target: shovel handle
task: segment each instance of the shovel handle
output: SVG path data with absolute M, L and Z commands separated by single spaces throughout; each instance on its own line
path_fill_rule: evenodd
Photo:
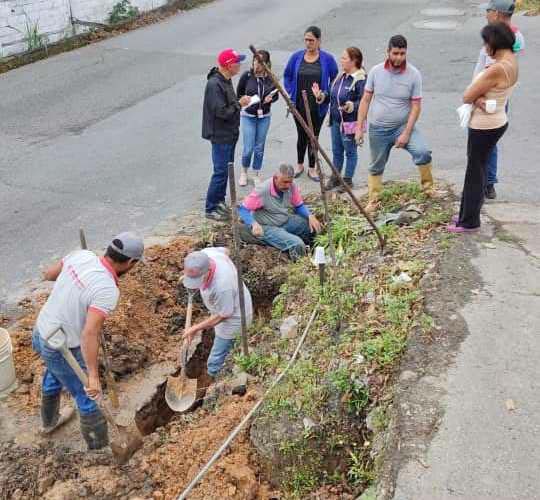
M 192 320 L 193 298 L 193 293 L 189 291 L 188 298 L 188 302 L 185 321 L 185 331 L 191 327 Z M 182 344 L 181 351 L 181 355 L 182 363 L 185 367 L 187 360 L 188 351 L 190 342 L 184 340 Z
M 86 374 L 82 369 L 77 361 L 69 349 L 64 345 L 60 350 L 65 359 L 73 370 L 84 386 L 88 386 L 88 378 Z M 120 435 L 120 430 L 108 408 L 100 402 L 97 403 L 103 413 L 108 422 L 116 429 Z
M 185 325 L 185 329 L 187 329 L 191 327 L 192 321 L 193 301 L 193 293 L 190 292 L 188 296 L 188 302 L 186 316 Z

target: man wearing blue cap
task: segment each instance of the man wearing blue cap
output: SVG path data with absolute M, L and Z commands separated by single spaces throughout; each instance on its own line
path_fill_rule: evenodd
M 512 30 L 515 36 L 516 41 L 513 50 L 517 55 L 525 49 L 525 41 L 523 35 L 516 26 L 511 23 L 512 17 L 515 10 L 515 0 L 490 0 L 486 5 L 486 18 L 489 24 L 500 22 L 507 24 Z M 498 149 L 496 144 L 488 158 L 487 171 L 488 169 L 487 185 L 485 194 L 488 199 L 496 199 L 496 191 L 494 186 L 498 181 L 497 177 L 498 165 Z M 488 55 L 484 46 L 483 46 L 480 51 L 478 60 L 474 70 L 474 77 L 478 74 L 496 61 Z
M 229 257 L 227 249 L 223 248 L 208 248 L 203 250 L 190 253 L 184 260 L 184 274 L 183 283 L 186 288 L 199 290 L 204 304 L 210 313 L 208 318 L 192 326 L 184 332 L 184 336 L 189 342 L 197 333 L 207 329 L 214 328 L 215 334 L 214 342 L 207 362 L 208 386 L 222 369 L 226 358 L 233 346 L 236 337 L 241 329 L 241 315 L 239 301 L 239 293 L 236 267 Z M 246 322 L 249 327 L 251 323 L 253 314 L 251 295 L 244 283 L 244 291 Z
M 48 435 L 74 415 L 72 408 L 66 408 L 60 411 L 61 390 L 65 389 L 71 394 L 78 407 L 81 432 L 90 450 L 102 448 L 109 444 L 107 423 L 95 401 L 102 394 L 98 370 L 98 353 L 101 329 L 106 318 L 116 307 L 119 297 L 118 278 L 133 268 L 143 257 L 144 246 L 142 238 L 132 232 L 125 232 L 116 236 L 109 245 L 104 256 L 100 257 L 88 250 L 74 251 L 44 272 L 44 279 L 55 282 L 52 292 L 38 315 L 32 338 L 33 349 L 41 356 L 46 366 L 42 382 L 42 402 L 41 406 L 42 434 Z M 67 345 L 80 365 L 88 374 L 88 387 L 84 387 L 61 353 L 48 346 L 45 339 L 60 328 L 66 336 Z

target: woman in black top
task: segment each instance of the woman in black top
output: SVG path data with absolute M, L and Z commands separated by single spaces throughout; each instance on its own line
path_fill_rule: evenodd
M 237 87 L 237 98 L 244 96 L 255 97 L 256 102 L 242 109 L 241 114 L 241 127 L 243 138 L 242 169 L 239 180 L 239 186 L 246 186 L 248 182 L 248 170 L 251 165 L 255 173 L 254 180 L 255 186 L 260 182 L 260 172 L 263 165 L 264 150 L 267 133 L 270 125 L 271 116 L 270 107 L 278 98 L 277 90 L 261 64 L 254 57 L 251 69 L 242 74 Z M 257 53 L 270 68 L 271 63 L 269 51 L 261 50 Z
M 331 83 L 335 78 L 338 72 L 337 63 L 332 55 L 320 49 L 321 29 L 312 25 L 305 31 L 304 38 L 306 49 L 295 52 L 290 58 L 284 71 L 284 82 L 286 90 L 303 118 L 306 119 L 306 112 L 302 96 L 302 90 L 307 91 L 308 99 L 315 134 L 318 138 L 321 126 L 328 109 L 328 104 L 324 102 Z M 299 176 L 303 173 L 306 148 L 309 152 L 309 165 L 308 176 L 313 180 L 318 181 L 315 166 L 315 159 L 309 139 L 299 122 L 295 120 L 298 134 L 297 146 L 298 164 L 295 176 Z M 315 98 L 315 88 L 319 98 Z

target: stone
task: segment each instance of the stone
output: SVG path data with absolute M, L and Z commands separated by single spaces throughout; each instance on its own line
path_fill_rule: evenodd
M 39 480 L 38 485 L 38 490 L 41 495 L 42 495 L 54 484 L 55 480 L 53 476 L 47 476 Z
M 20 500 L 22 499 L 24 494 L 22 490 L 20 489 L 16 489 L 12 494 L 12 500 Z
M 247 390 L 248 376 L 245 372 L 240 372 L 235 378 L 232 382 L 231 390 L 233 395 L 237 395 L 244 396 Z
M 297 337 L 298 333 L 298 316 L 290 316 L 285 318 L 282 323 L 280 327 L 280 333 L 282 339 L 291 339 Z
M 20 394 L 21 395 L 30 393 L 30 386 L 26 384 L 21 384 L 19 388 L 16 390 L 16 394 Z

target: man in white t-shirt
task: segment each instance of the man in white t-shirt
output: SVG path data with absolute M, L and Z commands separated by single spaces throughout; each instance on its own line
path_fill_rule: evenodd
M 76 402 L 80 418 L 81 432 L 89 449 L 100 449 L 108 444 L 108 434 L 107 423 L 95 401 L 102 394 L 98 370 L 98 354 L 101 330 L 105 319 L 115 308 L 119 299 L 118 278 L 130 270 L 142 258 L 144 249 L 143 240 L 133 233 L 125 232 L 115 237 L 108 247 L 104 257 L 100 257 L 87 250 L 74 251 L 44 272 L 44 279 L 55 282 L 52 292 L 39 314 L 33 334 L 32 342 L 34 350 L 39 353 L 46 365 L 42 383 L 42 403 L 41 407 L 42 433 L 49 434 L 63 423 L 73 414 L 72 410 L 62 414 L 59 408 L 62 389 L 68 390 Z M 46 338 L 59 329 L 65 333 L 68 347 L 81 366 L 88 374 L 88 387 L 84 387 L 60 352 L 47 345 Z
M 229 257 L 227 249 L 223 248 L 208 248 L 201 251 L 193 252 L 186 256 L 184 263 L 184 276 L 183 283 L 186 288 L 199 290 L 204 304 L 210 313 L 210 317 L 194 325 L 184 332 L 184 338 L 190 341 L 199 332 L 213 327 L 215 332 L 214 342 L 207 363 L 207 371 L 212 381 L 223 367 L 226 358 L 234 344 L 234 340 L 241 329 L 241 316 L 240 309 L 237 270 L 234 264 Z M 251 325 L 253 314 L 253 310 L 250 292 L 244 283 L 245 310 L 247 326 Z
M 486 19 L 489 24 L 500 22 L 507 24 L 512 30 L 515 36 L 515 42 L 513 50 L 516 54 L 522 53 L 525 48 L 525 40 L 523 35 L 516 26 L 512 24 L 512 18 L 515 8 L 515 0 L 490 0 L 486 6 Z M 498 181 L 497 175 L 498 167 L 498 148 L 496 144 L 488 157 L 487 170 L 487 183 L 485 195 L 488 199 L 496 199 L 496 194 L 495 185 Z M 474 71 L 473 77 L 477 75 L 495 62 L 495 60 L 487 54 L 485 46 L 482 46 Z

